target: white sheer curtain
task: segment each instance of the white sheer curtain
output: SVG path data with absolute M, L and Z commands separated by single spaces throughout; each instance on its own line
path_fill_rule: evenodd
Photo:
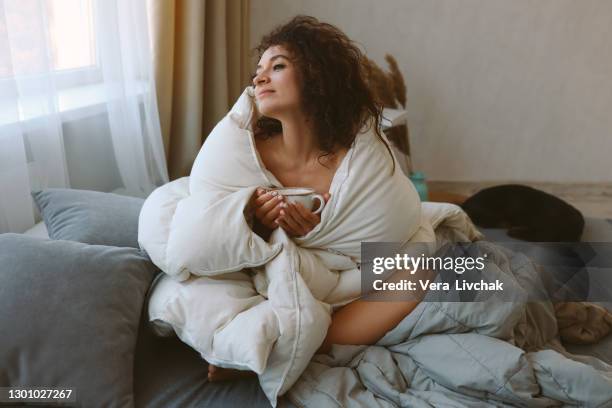
M 156 187 L 168 181 L 153 80 L 145 0 L 0 0 L 0 232 L 22 232 L 34 224 L 36 215 L 29 192 L 48 187 L 66 187 L 116 192 L 144 197 Z

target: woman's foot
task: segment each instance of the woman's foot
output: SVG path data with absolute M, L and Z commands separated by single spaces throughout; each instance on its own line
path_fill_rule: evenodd
M 255 375 L 255 373 L 251 371 L 242 370 L 230 369 L 219 367 L 209 364 L 208 371 L 208 379 L 210 382 L 221 381 L 226 381 L 241 378 L 250 377 Z

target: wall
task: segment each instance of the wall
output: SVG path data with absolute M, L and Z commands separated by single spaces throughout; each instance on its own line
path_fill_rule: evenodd
M 612 182 L 612 95 L 612 0 L 381 0 L 251 0 L 251 46 L 255 45 L 264 33 L 297 14 L 308 14 L 338 26 L 357 42 L 373 60 L 384 66 L 384 53 L 390 53 L 396 57 L 407 83 L 409 120 L 414 165 L 432 180 L 511 180 L 565 182 Z

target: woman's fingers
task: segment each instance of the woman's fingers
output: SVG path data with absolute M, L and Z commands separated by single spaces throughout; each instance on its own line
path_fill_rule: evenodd
M 254 211 L 262 205 L 267 201 L 268 201 L 271 196 L 262 197 L 268 193 L 262 188 L 257 188 L 254 193 L 249 200 L 248 207 Z
M 306 225 L 310 230 L 320 222 L 319 216 L 306 209 L 302 204 L 298 203 L 291 203 L 297 215 L 299 221 L 303 221 L 302 223 Z
M 264 195 L 270 192 L 265 189 L 260 187 L 255 190 L 255 192 L 252 197 L 252 201 L 255 203 L 260 198 Z
M 308 234 L 320 221 L 320 217 L 308 210 L 299 203 L 288 203 L 286 207 L 281 210 L 279 220 L 284 221 L 278 225 L 280 225 L 289 233 L 293 233 L 293 235 L 300 235 L 300 236 Z
M 256 206 L 260 206 L 264 204 L 268 201 L 272 199 L 277 196 L 276 192 L 269 191 L 258 195 L 257 196 L 254 201 L 254 202 Z
M 309 232 L 313 227 L 312 222 L 304 217 L 303 218 L 302 214 L 298 211 L 296 203 L 288 203 L 288 212 L 297 225 L 299 225 L 302 236 Z
M 258 218 L 263 221 L 264 218 L 268 212 L 269 212 L 282 202 L 283 197 L 279 195 L 268 195 L 272 193 L 266 193 L 257 199 L 255 204 L 256 208 L 255 213 Z
M 274 220 L 279 217 L 280 213 L 282 201 L 283 200 L 279 200 L 279 202 L 272 208 L 266 213 L 263 215 L 261 220 L 262 222 L 263 223 L 271 228 L 275 228 Z
M 286 202 L 285 200 L 281 200 L 277 203 L 270 198 L 268 198 L 266 193 L 261 196 L 261 201 L 265 201 L 260 212 L 261 219 L 265 220 L 264 223 L 272 225 L 273 227 L 280 226 L 291 236 L 303 236 L 310 232 L 320 221 L 320 216 L 307 209 L 301 203 Z M 331 196 L 329 193 L 324 193 L 323 198 L 327 204 Z
M 286 217 L 284 215 L 280 215 L 275 222 L 286 231 L 289 236 L 298 236 L 300 235 L 300 231 L 298 231 L 290 225 L 289 224 Z
M 275 197 L 271 193 L 267 192 L 257 196 L 253 201 L 256 207 L 260 207 L 270 200 Z
M 294 216 L 293 211 L 289 209 L 289 206 L 288 206 L 280 210 L 280 219 L 284 221 L 291 229 L 295 235 L 301 235 L 305 234 L 305 227 L 297 221 Z

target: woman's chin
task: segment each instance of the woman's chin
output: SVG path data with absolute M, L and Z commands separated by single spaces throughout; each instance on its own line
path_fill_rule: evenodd
M 261 104 L 258 105 L 258 111 L 263 115 L 267 117 L 276 119 L 277 114 L 278 116 L 278 112 L 276 109 L 272 109 L 264 103 L 263 105 Z

